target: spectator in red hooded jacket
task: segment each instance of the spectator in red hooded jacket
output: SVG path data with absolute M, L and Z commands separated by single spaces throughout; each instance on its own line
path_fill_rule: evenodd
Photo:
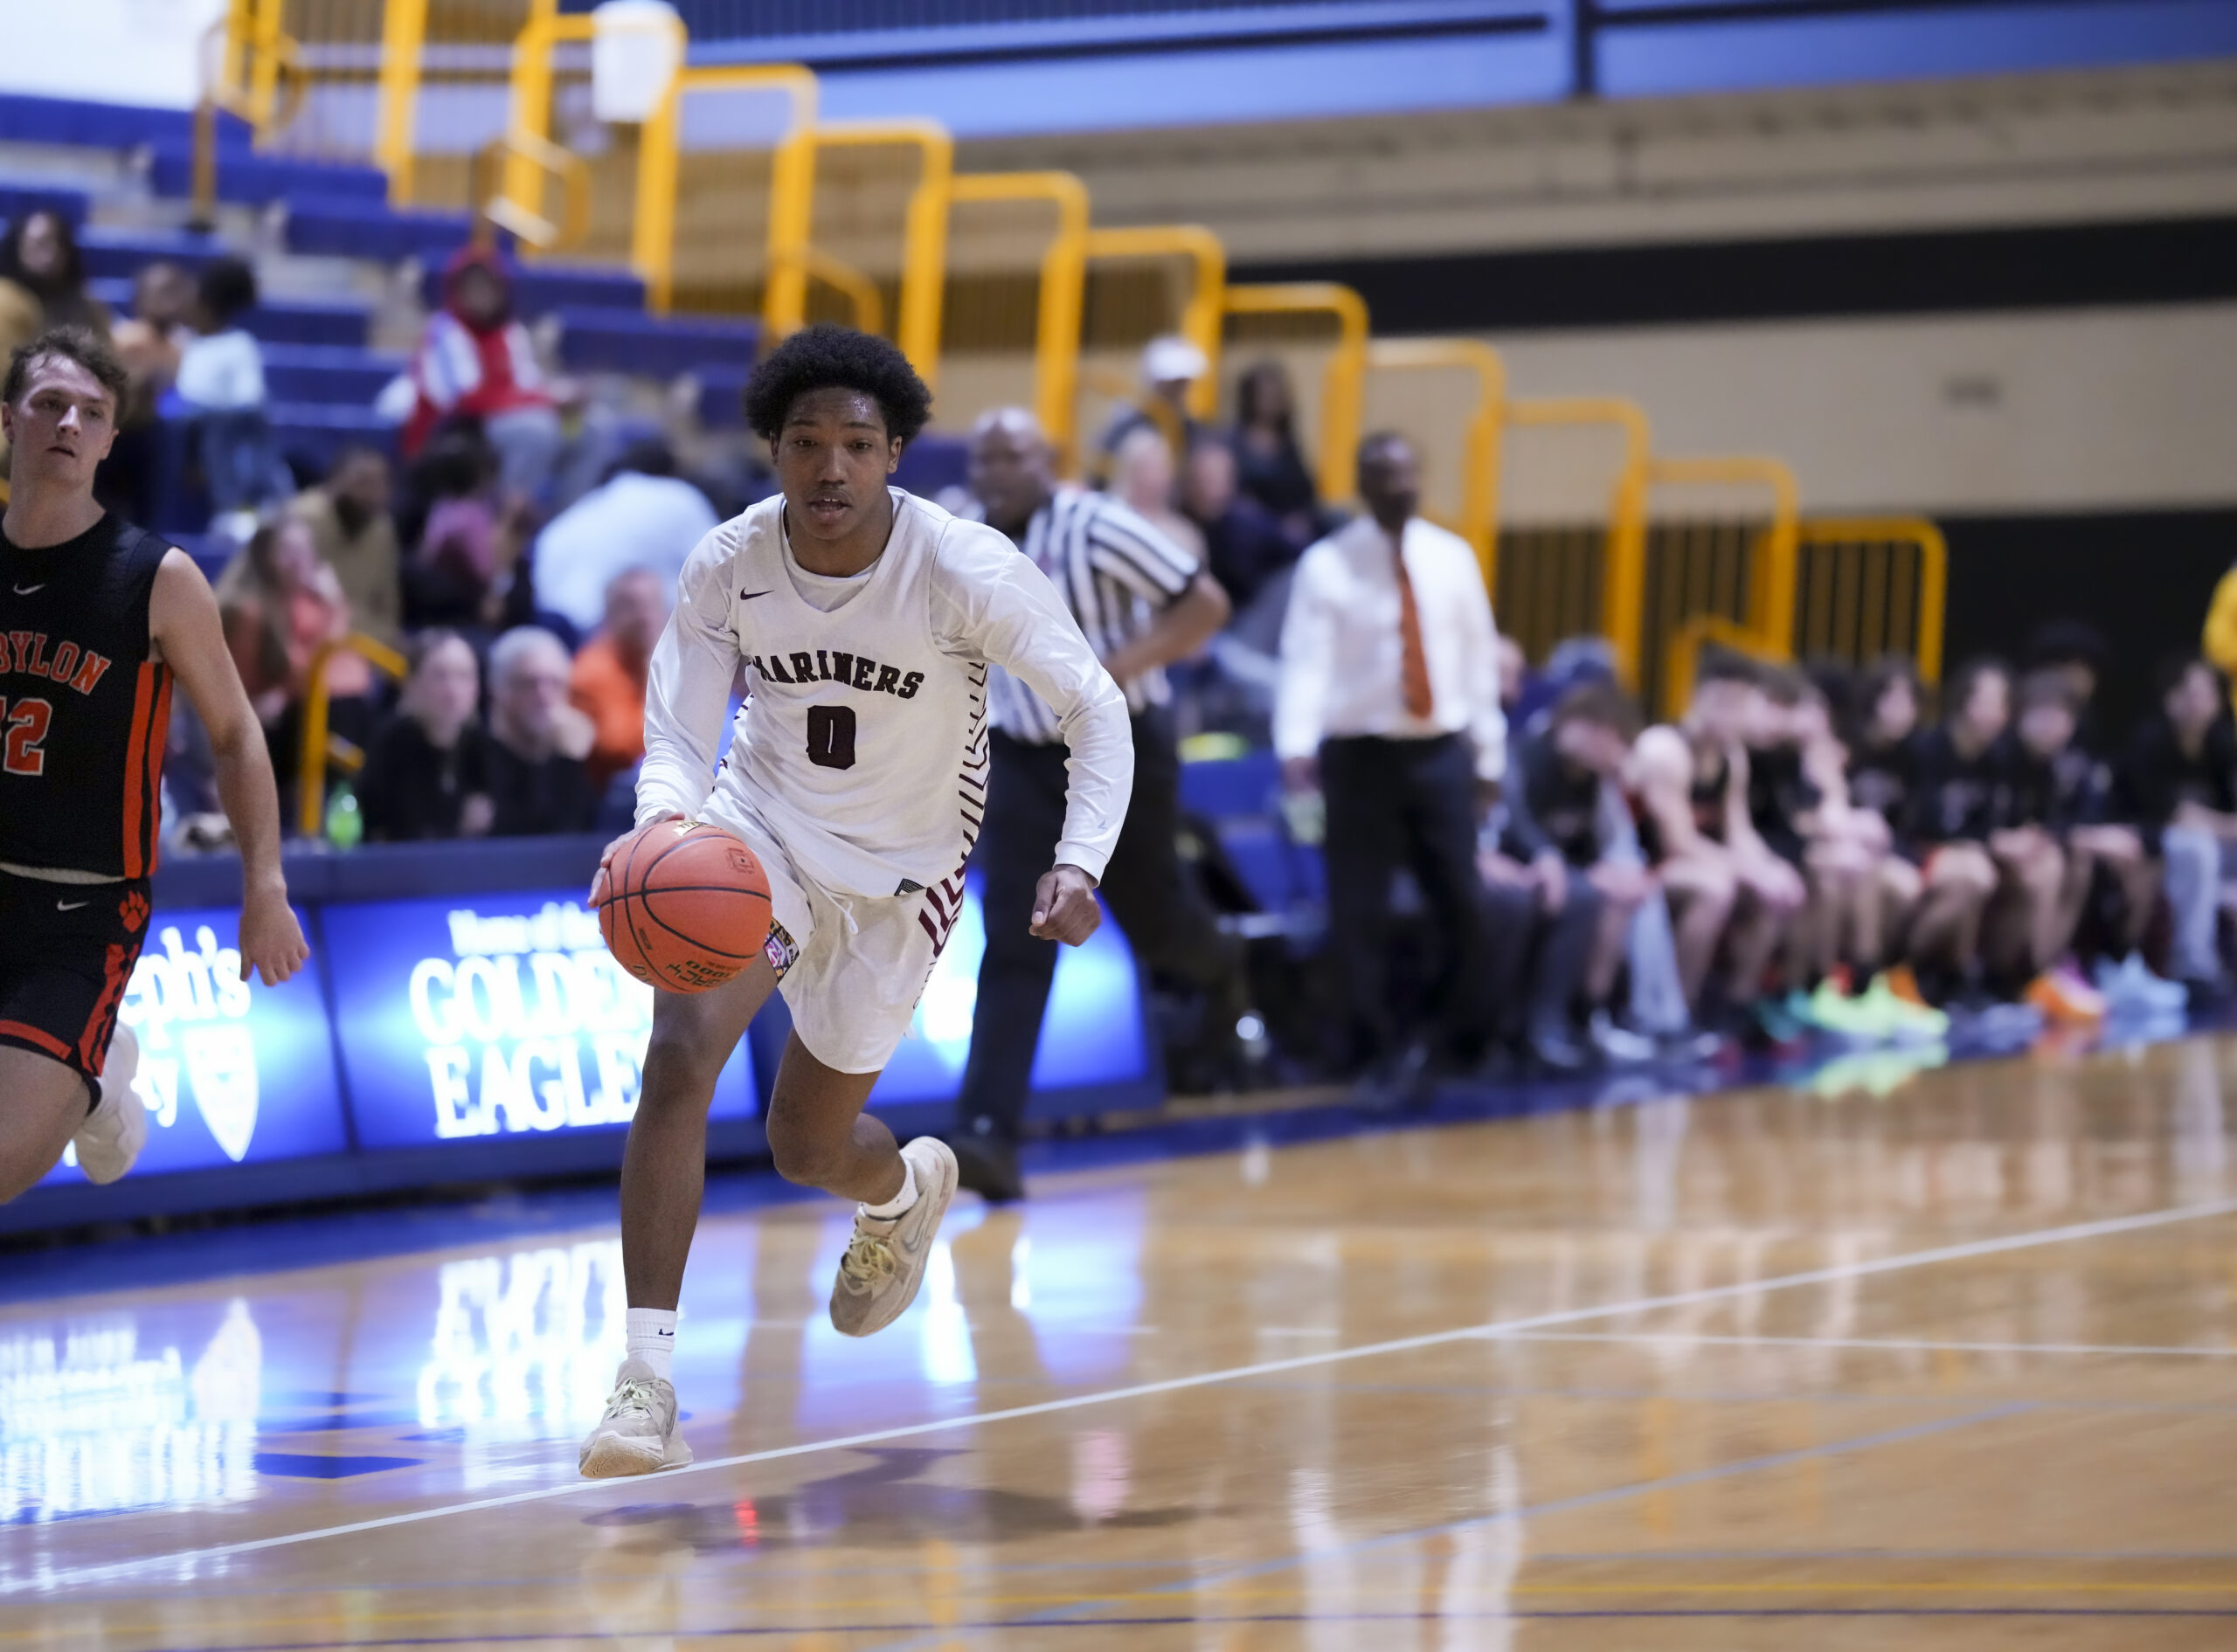
M 402 443 L 406 457 L 417 456 L 437 424 L 461 415 L 479 419 L 499 459 L 503 488 L 509 494 L 539 497 L 551 480 L 562 443 L 559 418 L 524 326 L 513 317 L 511 279 L 495 252 L 468 247 L 452 257 L 445 273 L 445 308 L 430 318 L 411 370 L 419 397 Z

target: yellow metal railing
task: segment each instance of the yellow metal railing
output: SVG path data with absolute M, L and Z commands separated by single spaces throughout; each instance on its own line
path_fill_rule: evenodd
M 1939 528 L 1922 518 L 1805 519 L 1798 528 L 1803 570 L 1795 647 L 1800 656 L 1833 655 L 1864 663 L 1880 654 L 1902 653 L 1913 658 L 1923 681 L 1938 682 L 1943 664 L 1948 575 L 1947 549 Z
M 305 836 L 315 836 L 322 830 L 327 773 L 329 764 L 352 774 L 363 766 L 364 754 L 352 743 L 332 734 L 329 724 L 330 696 L 326 680 L 327 665 L 340 653 L 353 653 L 392 680 L 402 681 L 409 670 L 406 660 L 394 649 L 364 633 L 353 632 L 343 639 L 322 644 L 313 655 L 307 672 L 299 758 L 299 828 Z
M 514 235 L 519 242 L 539 252 L 562 250 L 579 244 L 587 233 L 591 217 L 591 182 L 588 163 L 574 152 L 530 132 L 516 130 L 491 142 L 476 153 L 471 167 L 472 198 L 481 205 L 475 216 L 475 238 L 486 242 L 491 231 L 502 230 Z M 509 188 L 495 188 L 490 175 L 501 166 L 508 180 L 524 167 L 537 182 L 524 201 Z M 558 179 L 562 188 L 562 214 L 558 223 L 545 218 L 541 211 L 546 176 Z
M 1729 487 L 1761 487 L 1771 494 L 1770 526 L 1755 540 L 1746 578 L 1745 622 L 1773 658 L 1791 659 L 1799 573 L 1799 488 L 1792 471 L 1783 461 L 1764 455 L 1656 458 L 1647 466 L 1649 487 L 1697 485 Z
M 632 244 L 631 266 L 647 285 L 648 307 L 656 314 L 667 314 L 672 307 L 679 169 L 681 105 L 687 95 L 774 91 L 790 100 L 789 127 L 773 151 L 763 318 L 772 336 L 781 336 L 804 324 L 809 278 L 818 85 L 814 73 L 798 65 L 773 64 L 687 68 L 681 72 L 641 133 Z
M 1194 283 L 1183 308 L 1178 332 L 1199 347 L 1208 364 L 1206 373 L 1191 386 L 1187 404 L 1189 417 L 1208 421 L 1216 414 L 1226 285 L 1226 256 L 1223 245 L 1213 232 L 1199 225 L 1181 225 L 1091 229 L 1086 238 L 1085 256 L 1096 260 L 1182 259 L 1191 265 Z
M 1353 499 L 1356 492 L 1356 449 L 1361 432 L 1366 376 L 1369 363 L 1369 319 L 1366 304 L 1354 289 L 1337 282 L 1227 286 L 1222 302 L 1225 315 L 1333 315 L 1339 326 L 1339 340 L 1325 374 L 1318 431 L 1317 483 L 1323 501 L 1332 504 Z
M 1473 374 L 1478 384 L 1477 400 L 1464 434 L 1461 505 L 1454 529 L 1477 550 L 1488 590 L 1496 590 L 1496 522 L 1502 415 L 1506 393 L 1504 362 L 1491 346 L 1472 339 L 1402 339 L 1376 341 L 1368 345 L 1365 362 L 1368 370 L 1387 372 L 1458 370 Z
M 1646 586 L 1646 502 L 1652 439 L 1647 416 L 1637 403 L 1621 397 L 1514 398 L 1504 409 L 1506 422 L 1515 428 L 1608 428 L 1617 432 L 1623 444 L 1622 457 L 1612 489 L 1602 582 L 1599 625 L 1612 650 L 1621 681 L 1636 692 L 1642 683 L 1643 627 Z
M 249 18 L 238 2 L 234 12 L 211 24 L 203 36 L 200 86 L 193 125 L 190 223 L 204 231 L 216 223 L 218 115 L 222 111 L 248 122 L 259 142 L 293 118 L 301 107 L 307 89 L 297 42 L 277 28 L 278 4 L 264 0 L 265 10 Z
M 937 387 L 954 142 L 944 126 L 930 120 L 891 120 L 820 124 L 810 128 L 807 137 L 815 150 L 836 147 L 904 146 L 918 150 L 921 172 L 905 211 L 902 273 L 894 341 L 928 387 Z M 772 320 L 772 331 L 780 336 L 800 324 L 780 325 Z
M 1790 655 L 1769 650 L 1752 629 L 1719 614 L 1697 614 L 1687 617 L 1674 628 L 1667 641 L 1664 663 L 1665 708 L 1668 716 L 1682 715 L 1691 698 L 1702 646 L 1715 645 L 1766 663 L 1781 663 Z
M 384 0 L 376 129 L 373 151 L 375 162 L 388 174 L 390 205 L 400 208 L 412 204 L 415 186 L 414 143 L 422 59 L 426 43 L 428 0 Z
M 949 189 L 951 204 L 1044 200 L 1056 208 L 1056 225 L 1041 262 L 1038 283 L 1034 400 L 1036 417 L 1055 449 L 1060 474 L 1072 474 L 1077 459 L 1077 406 L 1086 269 L 1090 240 L 1088 191 L 1079 177 L 1069 172 L 1053 170 L 955 176 Z

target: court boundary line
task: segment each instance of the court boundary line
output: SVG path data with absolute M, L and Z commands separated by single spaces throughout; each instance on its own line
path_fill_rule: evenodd
M 0 1578 L 0 1597 L 102 1581 L 154 1569 L 186 1569 L 212 1561 L 465 1514 L 675 1480 L 681 1477 L 1195 1389 L 1276 1373 L 1479 1340 L 1522 1339 L 1520 1333 L 1625 1315 L 1690 1306 L 1762 1293 L 1846 1281 L 2237 1214 L 2237 1197 L 1952 1244 L 1889 1256 L 1605 1304 L 1561 1310 L 1340 1349 L 1326 1350 L 1169 1379 L 713 1459 L 623 1480 L 583 1480 L 253 1539 L 55 1571 L 20 1579 Z
M 1804 1348 L 2070 1355 L 2078 1356 L 2237 1358 L 2237 1346 L 2199 1346 L 1947 1341 L 1896 1338 L 1857 1338 L 1735 1335 L 1685 1332 L 1601 1332 L 1520 1331 L 1505 1334 L 1501 1339 L 1521 1342 L 1627 1344 L 1686 1343 L 1718 1346 L 1762 1346 Z

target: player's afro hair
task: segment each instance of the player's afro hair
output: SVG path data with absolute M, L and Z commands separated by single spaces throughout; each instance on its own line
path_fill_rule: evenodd
M 803 394 L 834 387 L 860 391 L 877 401 L 889 434 L 905 442 L 914 439 L 929 420 L 932 395 L 898 349 L 887 340 L 842 327 L 820 323 L 794 333 L 769 353 L 756 368 L 745 391 L 745 411 L 750 426 L 765 439 L 775 440 L 794 401 Z

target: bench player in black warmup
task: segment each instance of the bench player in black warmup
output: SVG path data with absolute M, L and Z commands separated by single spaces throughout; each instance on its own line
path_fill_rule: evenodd
M 158 841 L 160 774 L 174 677 L 211 736 L 218 790 L 244 858 L 241 966 L 273 985 L 296 972 L 308 951 L 280 877 L 279 805 L 263 735 L 225 646 L 218 608 L 208 584 L 186 553 L 104 511 L 93 497 L 93 474 L 110 448 L 126 374 L 105 348 L 82 329 L 57 328 L 13 353 L 0 392 L 0 423 L 11 449 L 9 506 L 0 522 L 0 1202 L 30 1189 L 75 1141 L 80 1165 L 96 1182 L 112 1181 L 129 1169 L 147 1136 L 146 1111 L 129 1087 L 137 1051 L 116 1015 L 149 923 L 149 881 Z

